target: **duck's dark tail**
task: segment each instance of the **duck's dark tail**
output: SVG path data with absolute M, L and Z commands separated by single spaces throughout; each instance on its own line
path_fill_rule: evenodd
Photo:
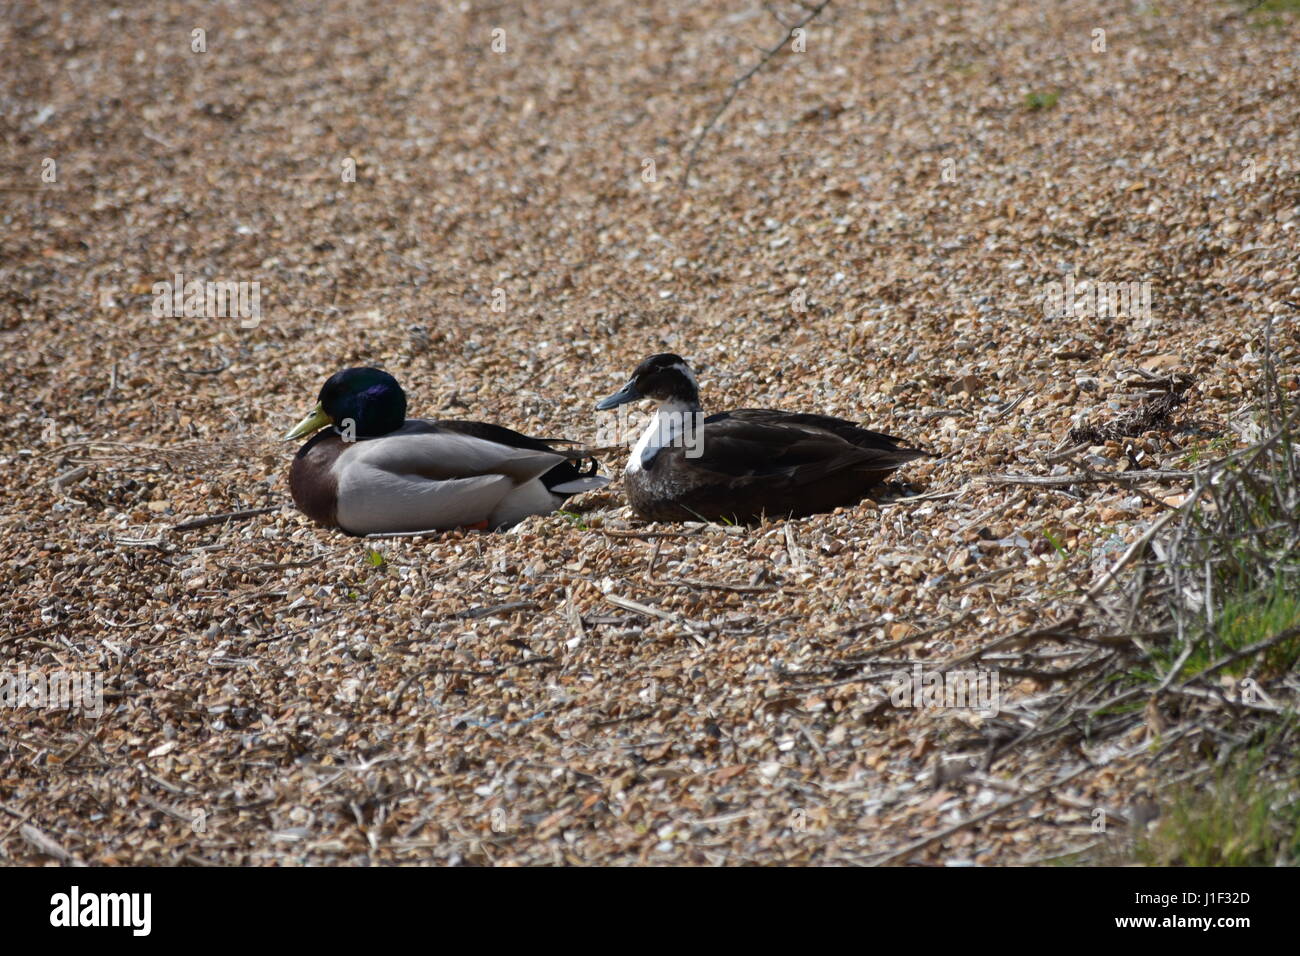
M 552 449 L 561 453 L 574 455 L 572 459 L 557 465 L 541 477 L 543 484 L 553 493 L 567 497 L 573 495 L 603 487 L 609 483 L 610 479 L 598 474 L 598 460 L 580 450 L 568 451 Z

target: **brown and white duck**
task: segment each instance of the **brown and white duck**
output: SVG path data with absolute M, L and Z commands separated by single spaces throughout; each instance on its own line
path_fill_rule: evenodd
M 653 355 L 641 363 L 621 390 L 597 403 L 598 411 L 646 398 L 659 403 L 655 415 L 630 454 L 624 478 L 630 504 L 640 517 L 654 521 L 717 520 L 745 523 L 768 518 L 804 516 L 858 503 L 872 487 L 909 461 L 932 456 L 926 451 L 903 445 L 902 440 L 832 416 L 747 408 L 704 416 L 696 379 L 688 364 L 677 354 Z

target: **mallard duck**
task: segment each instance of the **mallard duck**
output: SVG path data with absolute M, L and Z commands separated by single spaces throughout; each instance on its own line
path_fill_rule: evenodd
M 920 449 L 902 446 L 902 440 L 832 416 L 747 408 L 704 417 L 695 376 L 681 356 L 664 353 L 643 360 L 622 389 L 596 404 L 599 411 L 644 398 L 658 402 L 656 414 L 631 452 L 624 477 L 633 510 L 644 519 L 662 521 L 701 520 L 757 521 L 764 517 L 800 517 L 860 502 L 869 488 L 907 462 L 931 455 Z
M 501 426 L 471 421 L 406 419 L 406 393 L 391 374 L 375 368 L 343 369 L 326 380 L 314 409 L 284 437 L 290 441 L 320 431 L 297 452 L 290 471 L 290 490 L 299 509 L 317 523 L 356 535 L 450 529 L 460 527 L 501 528 L 530 515 L 555 511 L 568 496 L 603 486 L 609 480 L 595 474 L 595 460 L 584 470 L 578 463 L 587 456 L 551 447 L 558 440 L 533 438 Z

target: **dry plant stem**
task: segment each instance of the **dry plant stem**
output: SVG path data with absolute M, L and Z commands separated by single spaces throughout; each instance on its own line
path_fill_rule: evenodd
M 686 188 L 689 184 L 690 176 L 695 166 L 698 150 L 705 139 L 747 82 L 780 51 L 793 36 L 795 30 L 803 28 L 814 19 L 830 4 L 831 0 L 823 0 L 815 7 L 811 8 L 805 17 L 789 28 L 779 42 L 765 52 L 758 62 L 743 74 L 733 81 L 725 97 L 694 140 L 689 151 L 685 170 L 679 187 Z
M 228 522 L 243 520 L 249 518 L 281 511 L 283 507 L 278 505 L 252 509 L 228 512 L 189 520 L 173 526 L 171 531 L 181 531 L 194 530 Z
M 1065 774 L 1061 777 L 1037 788 L 943 829 L 936 833 L 918 840 L 872 863 L 873 866 L 885 866 L 904 862 L 917 853 L 970 827 L 975 826 L 1029 800 L 1046 793 L 1073 780 L 1092 768 L 1086 764 Z
M 1068 488 L 1074 485 L 1085 484 L 1104 484 L 1108 483 L 1126 486 L 1136 485 L 1151 482 L 1170 482 L 1191 480 L 1197 473 L 1186 471 L 1134 471 L 1111 474 L 1088 472 L 1056 476 L 1037 476 L 1015 475 L 990 476 L 984 481 L 996 485 L 1015 485 L 1054 488 Z

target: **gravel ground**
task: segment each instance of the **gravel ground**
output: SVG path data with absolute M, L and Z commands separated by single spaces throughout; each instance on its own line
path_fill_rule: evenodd
M 804 12 L 792 3 L 497 3 L 482 11 L 409 3 L 3 3 L 0 314 L 5 386 L 0 394 L 0 666 L 12 673 L 98 672 L 104 679 L 104 713 L 17 706 L 0 721 L 0 860 L 32 864 L 1017 863 L 1096 844 L 1092 810 L 1126 812 L 1144 793 L 1143 736 L 1068 749 L 1015 747 L 963 777 L 950 775 L 1043 688 L 1005 675 L 999 712 L 891 706 L 885 677 L 899 668 L 953 662 L 1003 636 L 1069 618 L 1090 586 L 1183 490 L 1176 480 L 1051 486 L 1000 483 L 997 476 L 1177 469 L 1252 439 L 1265 320 L 1284 369 L 1297 359 L 1296 276 L 1299 16 L 1284 3 L 986 2 L 833 3 L 747 83 L 701 144 L 687 185 L 686 154 L 730 87 Z M 381 364 L 406 384 L 415 416 L 476 418 L 608 446 L 609 422 L 591 409 L 646 354 L 677 350 L 698 369 L 707 408 L 762 406 L 835 413 L 902 436 L 945 457 L 908 466 L 870 502 L 817 518 L 752 527 L 643 525 L 624 507 L 621 482 L 505 532 L 364 541 L 314 527 L 288 504 L 286 430 L 310 407 L 326 375 L 347 365 Z M 154 284 L 190 278 L 259 283 L 260 317 L 161 314 Z M 1144 282 L 1151 306 L 1123 316 L 1049 315 L 1054 282 Z M 1172 412 L 1071 443 L 1071 428 L 1110 426 L 1162 390 L 1185 398 Z M 184 528 L 195 517 L 270 508 L 228 523 Z

